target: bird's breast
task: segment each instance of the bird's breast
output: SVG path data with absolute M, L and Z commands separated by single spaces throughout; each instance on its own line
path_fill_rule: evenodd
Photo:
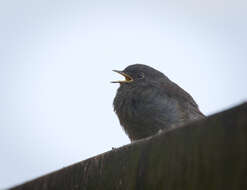
M 119 88 L 115 98 L 114 101 L 114 109 L 117 114 L 119 118 L 121 123 L 126 122 L 135 122 L 139 119 L 138 118 L 150 111 L 149 108 L 153 110 L 157 108 L 152 108 L 154 99 L 158 96 L 157 95 L 155 91 L 152 90 L 154 89 L 147 86 L 142 86 L 144 87 L 133 88 L 129 89 Z
M 137 105 L 136 104 L 136 99 L 134 95 L 133 97 L 133 93 L 132 91 L 128 91 L 122 92 L 123 91 L 118 91 L 116 96 L 114 100 L 114 109 L 120 119 L 128 119 L 128 118 L 133 116 Z

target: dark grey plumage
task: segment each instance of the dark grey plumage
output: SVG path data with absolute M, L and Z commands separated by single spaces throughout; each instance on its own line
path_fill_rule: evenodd
M 147 137 L 155 134 L 160 130 L 167 130 L 171 128 L 185 123 L 192 120 L 203 118 L 205 116 L 200 112 L 196 103 L 190 95 L 176 84 L 170 80 L 162 73 L 155 69 L 145 65 L 139 64 L 129 66 L 122 71 L 116 71 L 118 72 L 126 77 L 126 81 L 115 81 L 120 83 L 120 87 L 118 88 L 116 96 L 113 103 L 114 109 L 119 119 L 120 123 L 131 141 Z

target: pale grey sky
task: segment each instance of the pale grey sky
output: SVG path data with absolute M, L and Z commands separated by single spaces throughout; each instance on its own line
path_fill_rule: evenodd
M 129 143 L 128 139 L 122 130 L 112 108 L 112 102 L 118 85 L 109 82 L 120 77 L 110 70 L 115 69 L 123 69 L 128 65 L 138 63 L 150 65 L 160 70 L 191 94 L 197 102 L 204 113 L 209 115 L 240 103 L 247 100 L 247 88 L 246 84 L 247 58 L 247 3 L 243 0 L 214 0 L 203 1 L 199 0 L 135 1 L 131 0 L 119 1 L 56 0 L 50 1 L 12 0 L 0 2 L 0 151 L 0 188 L 10 187 L 98 154 Z

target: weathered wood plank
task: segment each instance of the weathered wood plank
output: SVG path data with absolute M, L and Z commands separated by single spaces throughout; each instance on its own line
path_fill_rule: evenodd
M 247 103 L 234 108 L 214 115 L 200 121 L 194 122 L 180 128 L 133 143 L 97 156 L 52 173 L 21 185 L 12 188 L 12 190 L 99 190 L 157 190 L 161 189 L 170 190 L 192 190 L 247 189 Z

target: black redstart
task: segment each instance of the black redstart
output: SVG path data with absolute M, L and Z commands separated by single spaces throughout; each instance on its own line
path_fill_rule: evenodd
M 190 95 L 176 84 L 170 80 L 164 74 L 153 68 L 142 64 L 137 64 L 129 66 L 122 71 L 112 70 L 124 76 L 126 80 L 120 81 L 113 81 L 113 83 L 120 83 L 120 87 L 118 89 L 113 103 L 114 109 L 124 130 L 132 142 L 133 141 L 156 134 L 159 130 L 167 130 L 193 120 L 200 119 L 205 117 L 200 111 L 196 103 Z

